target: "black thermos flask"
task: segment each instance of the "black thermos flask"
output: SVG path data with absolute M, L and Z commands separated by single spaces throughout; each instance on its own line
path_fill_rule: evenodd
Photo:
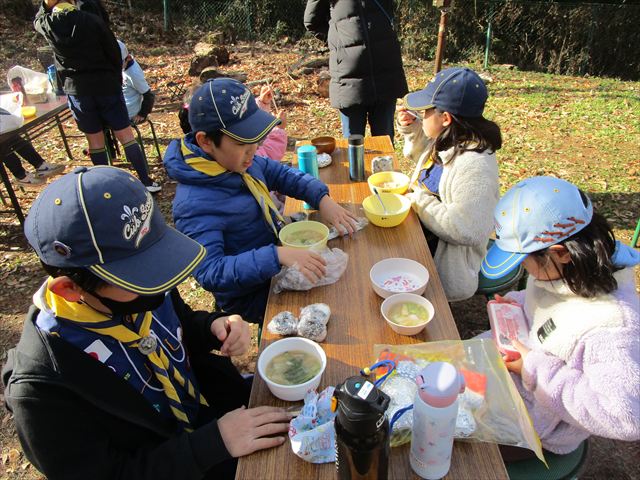
M 336 458 L 337 478 L 341 480 L 386 480 L 388 475 L 389 456 L 390 452 L 389 435 L 389 423 L 385 414 L 390 398 L 365 378 L 358 376 L 354 376 L 347 379 L 335 389 L 334 394 L 337 413 L 335 420 Z

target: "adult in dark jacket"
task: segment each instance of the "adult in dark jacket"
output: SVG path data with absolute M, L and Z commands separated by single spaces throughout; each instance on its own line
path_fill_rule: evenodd
M 79 129 L 84 133 L 88 141 L 91 160 L 96 165 L 106 165 L 108 161 L 103 131 L 106 127 L 110 127 L 123 147 L 126 157 L 134 167 L 140 179 L 151 193 L 159 192 L 162 188 L 151 180 L 141 148 L 135 140 L 122 93 L 122 63 L 119 47 L 113 34 L 94 8 L 96 4 L 92 1 L 84 4 L 91 11 L 84 11 L 76 6 L 75 0 L 45 0 L 41 5 L 34 22 L 35 31 L 43 35 L 53 49 L 55 66 L 63 84 L 63 90 L 68 96 L 69 106 Z
M 25 234 L 51 276 L 35 295 L 18 347 L 10 351 L 2 375 L 6 405 L 11 410 L 26 457 L 50 480 L 63 479 L 213 479 L 234 477 L 236 457 L 283 443 L 290 416 L 274 407 L 241 408 L 248 401 L 249 387 L 227 357 L 209 354 L 214 347 L 229 356 L 245 352 L 249 344 L 249 326 L 239 316 L 192 311 L 180 298 L 175 288 L 204 257 L 205 248 L 166 225 L 147 190 L 127 172 L 110 167 L 80 168 L 49 185 L 35 201 L 25 224 Z
M 372 135 L 389 135 L 393 140 L 395 107 L 396 100 L 408 92 L 402 61 L 400 47 L 393 25 L 393 0 L 308 0 L 304 16 L 305 27 L 319 38 L 327 42 L 330 52 L 330 97 L 332 106 L 340 110 L 344 137 L 353 134 L 363 134 L 368 120 Z

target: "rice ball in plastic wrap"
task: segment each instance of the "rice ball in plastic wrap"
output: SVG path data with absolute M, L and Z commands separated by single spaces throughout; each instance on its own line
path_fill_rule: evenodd
M 301 320 L 297 326 L 297 331 L 298 335 L 307 338 L 316 342 L 322 342 L 326 338 L 327 332 L 327 328 L 325 324 L 321 322 L 315 322 L 307 320 L 303 321 Z
M 311 304 L 301 309 L 300 321 L 320 322 L 325 325 L 328 323 L 331 313 L 330 307 L 324 303 L 314 303 L 316 304 Z
M 271 320 L 267 326 L 268 331 L 273 334 L 282 335 L 295 335 L 297 331 L 299 320 L 292 312 L 284 311 L 275 315 Z

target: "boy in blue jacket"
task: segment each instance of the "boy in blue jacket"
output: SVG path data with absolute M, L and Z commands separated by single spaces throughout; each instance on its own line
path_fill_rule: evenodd
M 330 198 L 327 186 L 314 177 L 270 159 L 254 155 L 259 143 L 281 120 L 259 109 L 249 89 L 238 81 L 226 78 L 217 78 L 204 83 L 194 93 L 189 110 L 189 121 L 193 131 L 181 140 L 170 143 L 163 161 L 170 177 L 178 181 L 173 207 L 174 222 L 179 230 L 206 247 L 206 259 L 194 271 L 194 276 L 203 287 L 214 294 L 218 308 L 240 314 L 249 321 L 262 323 L 271 279 L 284 266 L 297 264 L 302 273 L 313 282 L 325 275 L 325 262 L 321 256 L 311 251 L 278 246 L 278 232 L 284 221 L 269 196 L 270 189 L 302 200 L 319 209 L 322 219 L 349 235 L 355 231 L 355 217 Z

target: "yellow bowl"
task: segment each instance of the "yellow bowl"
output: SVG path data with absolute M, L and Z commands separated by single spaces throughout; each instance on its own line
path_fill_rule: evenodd
M 36 115 L 36 107 L 34 106 L 24 106 L 22 107 L 21 108 L 21 112 L 23 117 L 26 118 L 32 117 Z
M 281 243 L 285 246 L 301 249 L 307 249 L 316 251 L 324 249 L 326 245 L 329 233 L 328 227 L 321 222 L 311 221 L 298 221 L 290 224 L 281 229 L 279 235 Z M 316 241 L 305 239 L 305 235 L 298 233 L 303 231 L 310 232 L 314 232 L 323 236 Z M 297 241 L 293 238 L 300 237 Z
M 373 190 L 374 186 L 379 193 L 394 193 L 402 195 L 407 191 L 409 184 L 410 178 L 406 175 L 400 172 L 390 171 L 383 171 L 371 175 L 368 179 L 369 187 L 372 193 L 376 193 Z
M 395 227 L 404 221 L 408 214 L 411 207 L 411 201 L 404 196 L 392 193 L 380 193 L 380 196 L 387 210 L 386 214 L 379 200 L 374 194 L 365 198 L 362 204 L 367 218 L 375 225 L 382 227 Z

